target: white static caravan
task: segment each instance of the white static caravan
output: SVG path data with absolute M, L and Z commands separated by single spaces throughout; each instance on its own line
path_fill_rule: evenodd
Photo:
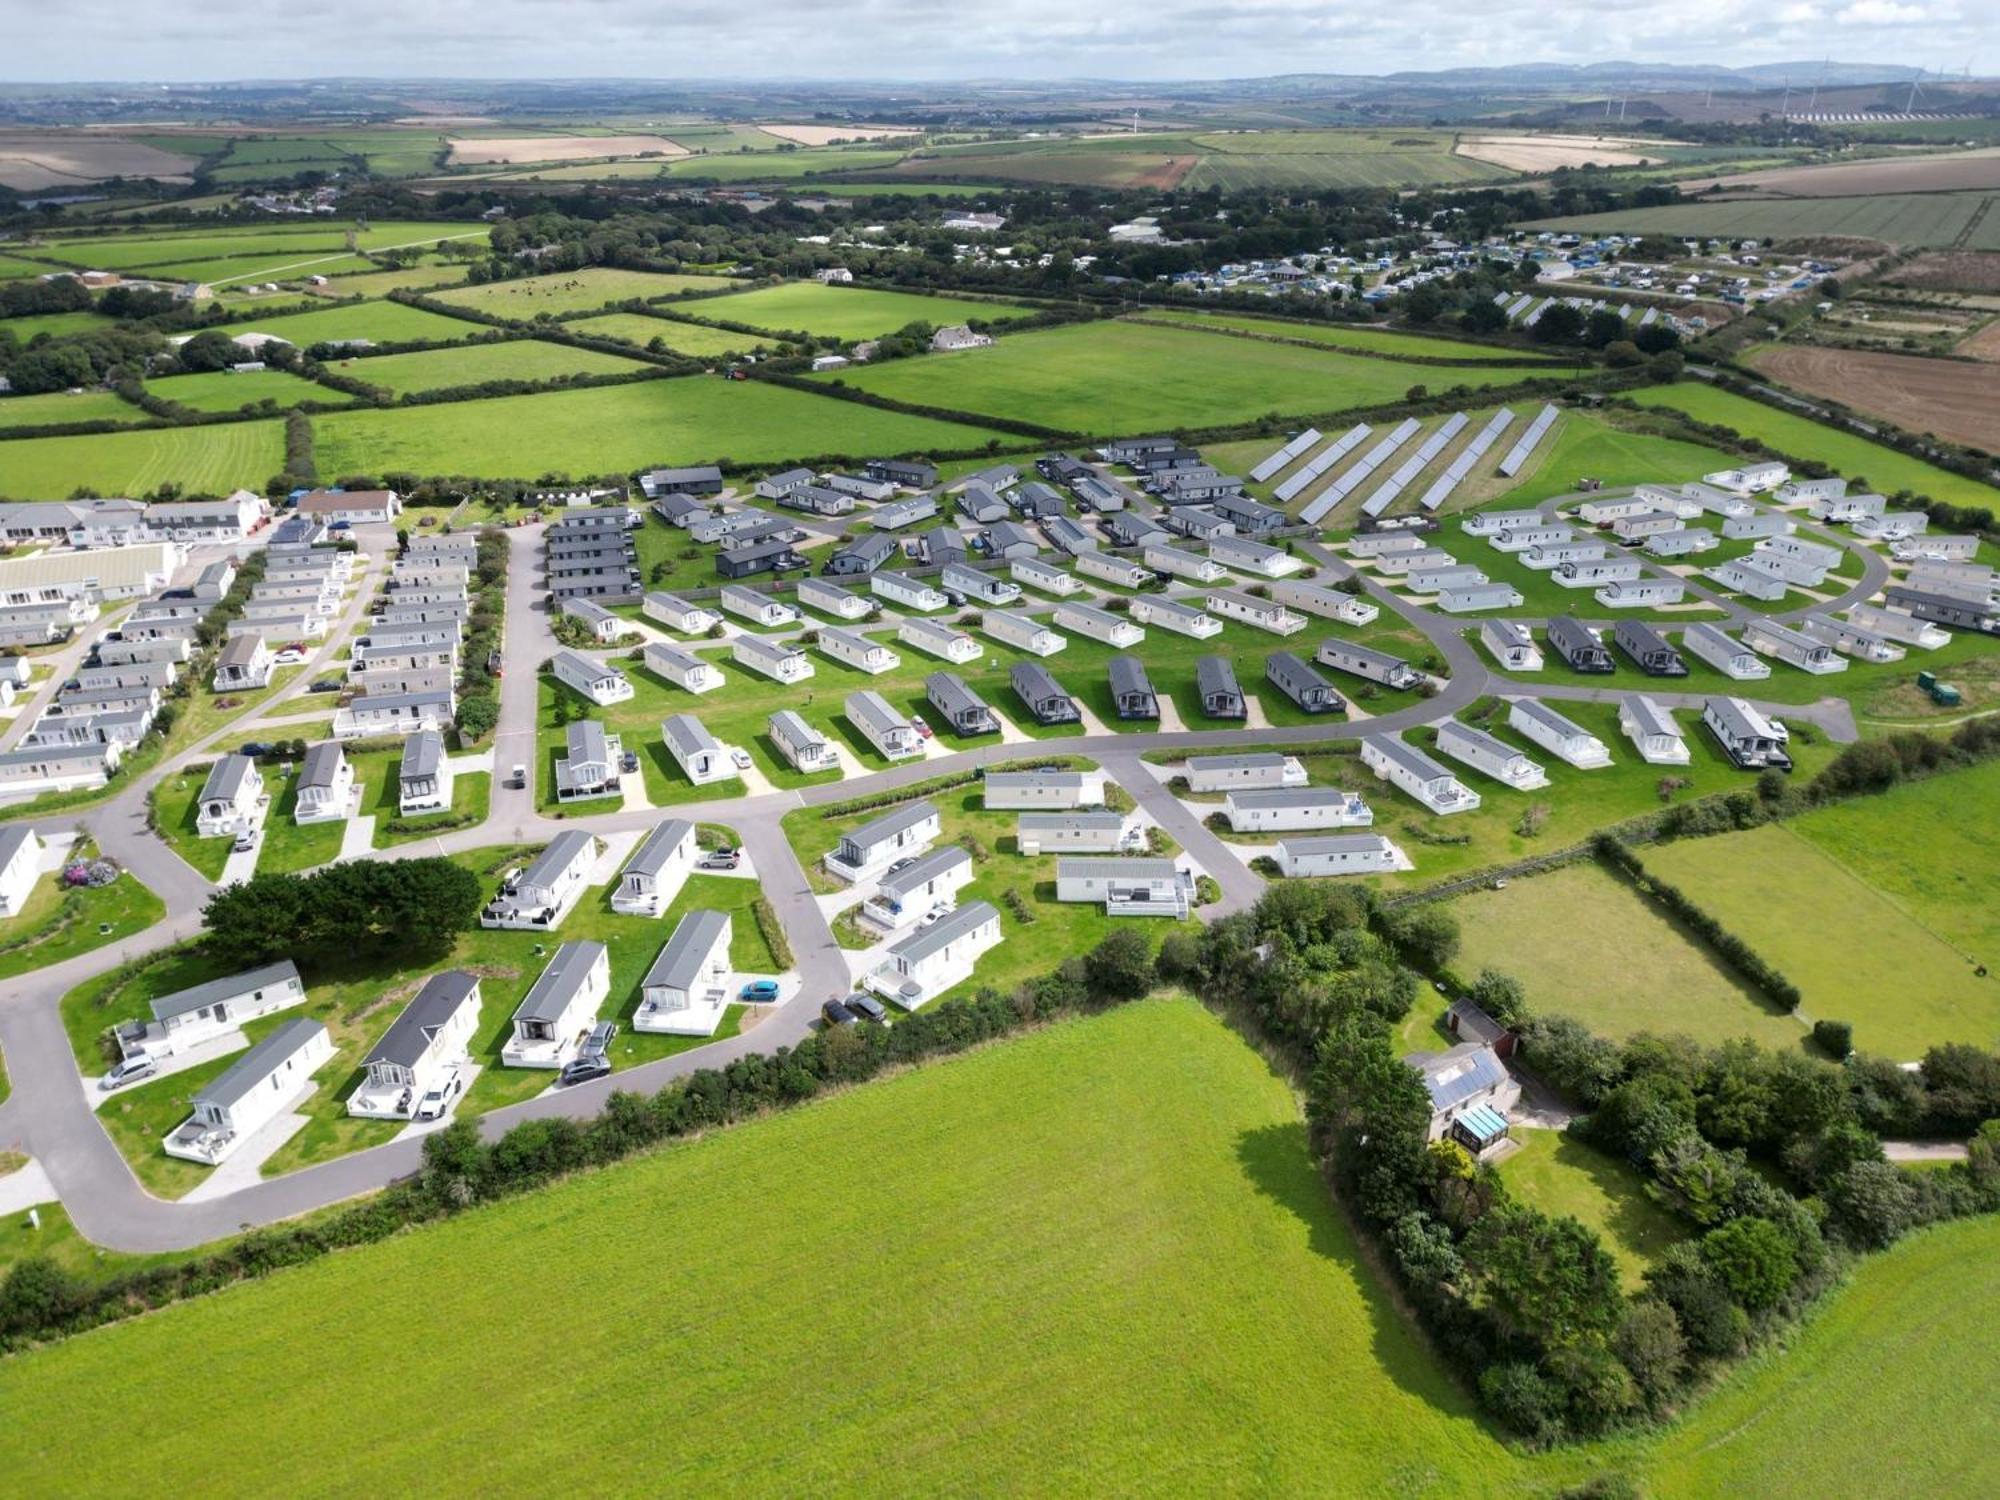
M 1625 517 L 1641 514 L 1659 508 L 1651 498 L 1634 495 L 1620 498 L 1601 498 L 1583 502 L 1577 508 L 1577 516 L 1588 525 L 1605 526 Z
M 1117 858 L 1063 857 L 1057 863 L 1056 900 L 1066 903 L 1102 903 L 1106 914 L 1116 916 L 1160 916 L 1184 921 L 1192 909 L 1193 878 L 1171 858 Z
M 1980 542 L 1977 535 L 1939 535 L 1909 537 L 1896 541 L 1891 548 L 1892 556 L 1901 562 L 1972 562 L 1976 556 Z
M 1152 580 L 1153 574 L 1148 568 L 1132 560 L 1096 552 L 1086 552 L 1077 556 L 1073 562 L 1077 572 L 1120 587 L 1131 589 L 1141 588 Z
M 668 819 L 654 826 L 641 841 L 622 870 L 610 902 L 615 913 L 656 918 L 669 907 L 696 863 L 699 851 L 694 824 L 684 819 Z
M 1538 700 L 1523 698 L 1510 701 L 1508 722 L 1510 727 L 1578 769 L 1594 769 L 1609 766 L 1613 760 L 1602 742 L 1565 716 Z
M 1137 844 L 1139 834 L 1122 813 L 1105 810 L 1077 810 L 1073 811 L 1023 812 L 1017 816 L 1015 834 L 1017 851 L 1024 857 L 1036 857 L 1043 853 L 1061 851 L 1115 854 Z
M 1645 539 L 1644 550 L 1651 556 L 1669 558 L 1693 555 L 1711 550 L 1720 545 L 1714 531 L 1704 527 L 1680 527 L 1671 530 L 1654 533 Z
M 1423 675 L 1402 658 L 1376 648 L 1338 638 L 1325 638 L 1316 650 L 1315 659 L 1319 664 L 1401 691 L 1416 688 L 1423 680 Z
M 1064 650 L 1068 643 L 1064 636 L 1026 615 L 1000 610 L 988 610 L 983 615 L 982 628 L 988 636 L 1001 643 L 1040 657 L 1052 656 Z
M 1022 592 L 1020 586 L 1010 579 L 965 564 L 946 563 L 938 575 L 938 587 L 949 595 L 954 592 L 964 595 L 967 601 L 982 606 L 1000 606 L 1019 601 Z
M 877 570 L 869 575 L 870 590 L 875 596 L 892 605 L 925 613 L 931 613 L 947 608 L 949 599 L 937 589 L 901 573 L 885 570 Z
M 1223 815 L 1233 832 L 1269 832 L 1370 826 L 1374 813 L 1360 795 L 1334 787 L 1297 787 L 1233 790 L 1225 797 Z
M 287 959 L 233 976 L 210 981 L 152 1000 L 150 1021 L 124 1023 L 115 1035 L 122 1055 L 129 1058 L 140 1052 L 161 1058 L 208 1043 L 238 1030 L 245 1022 L 304 1003 L 308 995 L 294 963 Z
M 1144 640 L 1146 631 L 1125 617 L 1087 605 L 1064 603 L 1056 607 L 1052 619 L 1056 626 L 1080 635 L 1122 649 L 1128 648 Z
M 1761 618 L 1751 620 L 1744 628 L 1744 641 L 1754 650 L 1809 673 L 1825 675 L 1847 670 L 1848 662 L 1836 653 L 1832 646 L 1810 635 Z
M 1380 558 L 1394 554 L 1423 551 L 1429 545 L 1421 535 L 1407 530 L 1395 530 L 1359 534 L 1348 539 L 1347 548 L 1350 555 L 1357 558 Z
M 880 873 L 898 858 L 924 853 L 941 833 L 941 817 L 935 805 L 925 799 L 893 808 L 839 837 L 836 847 L 821 857 L 826 871 L 854 885 Z
M 791 766 L 804 775 L 839 771 L 840 763 L 833 744 L 826 736 L 814 729 L 797 712 L 787 709 L 772 713 L 767 720 L 768 731 L 775 746 Z
M 1444 613 L 1458 615 L 1518 607 L 1524 602 L 1524 595 L 1505 582 L 1482 581 L 1478 583 L 1446 587 L 1436 595 L 1436 607 Z
M 1379 777 L 1409 795 L 1432 812 L 1443 815 L 1476 810 L 1482 800 L 1429 755 L 1394 735 L 1369 735 L 1361 739 L 1361 757 L 1364 764 Z
M 1209 612 L 1225 619 L 1234 619 L 1270 633 L 1282 636 L 1294 635 L 1304 630 L 1308 623 L 1304 616 L 1293 613 L 1276 601 L 1229 589 L 1218 588 L 1207 591 L 1204 601 Z
M 875 606 L 865 597 L 823 578 L 808 576 L 800 579 L 795 590 L 798 602 L 803 606 L 845 621 L 854 621 L 867 616 Z
M 820 629 L 817 644 L 821 652 L 844 665 L 875 675 L 893 670 L 901 665 L 901 656 L 887 646 L 862 633 L 834 627 Z
M 1366 598 L 1315 583 L 1293 580 L 1276 580 L 1269 588 L 1270 597 L 1277 603 L 1313 615 L 1355 625 L 1365 625 L 1379 618 L 1380 607 Z
M 691 714 L 679 713 L 662 720 L 661 729 L 663 742 L 684 774 L 694 785 L 705 785 L 739 778 L 739 773 L 733 761 L 724 748 L 697 718 Z
M 737 636 L 732 645 L 733 659 L 740 665 L 781 684 L 794 684 L 811 678 L 815 671 L 814 665 L 801 645 L 792 642 L 745 634 Z
M 1612 522 L 1611 529 L 1620 540 L 1629 543 L 1643 540 L 1652 536 L 1684 529 L 1680 517 L 1673 512 L 1661 510 L 1652 510 L 1621 517 Z
M 469 1063 L 470 1046 L 478 1026 L 482 997 L 479 977 L 460 969 L 430 976 L 363 1061 L 364 1078 L 348 1098 L 347 1114 L 360 1118 L 412 1119 L 450 1104 L 452 1082 Z
M 710 1036 L 717 1030 L 729 1004 L 728 987 L 733 923 L 728 913 L 709 909 L 688 910 L 656 957 L 641 982 L 641 998 L 632 1020 L 634 1031 L 675 1035 Z
M 1545 660 L 1529 629 L 1515 620 L 1491 619 L 1482 623 L 1479 633 L 1480 640 L 1504 670 L 1516 672 L 1541 671 L 1545 665 Z
M 1146 566 L 1160 573 L 1164 573 L 1202 584 L 1214 583 L 1225 577 L 1225 570 L 1212 560 L 1170 546 L 1155 544 L 1146 547 L 1141 554 Z
M 1477 567 L 1469 564 L 1453 564 L 1448 566 L 1414 570 L 1405 576 L 1402 586 L 1409 592 L 1426 595 L 1437 595 L 1449 590 L 1471 588 L 1486 584 L 1489 580 L 1487 575 Z
M 1549 785 L 1545 768 L 1520 751 L 1487 733 L 1449 718 L 1437 727 L 1436 748 L 1440 754 L 1472 767 L 1515 790 L 1530 790 Z
M 482 911 L 480 925 L 486 928 L 552 931 L 560 926 L 580 900 L 600 852 L 596 838 L 585 831 L 572 829 L 559 834 L 525 867 L 504 873 L 499 890 Z
M 1720 533 L 1725 540 L 1763 539 L 1788 535 L 1795 531 L 1796 523 L 1779 513 L 1770 511 L 1753 511 L 1746 514 L 1724 518 Z
M 948 914 L 958 893 L 975 878 L 970 852 L 955 843 L 929 852 L 876 881 L 875 891 L 862 902 L 861 916 L 891 936 L 940 907 Z
M 923 754 L 924 739 L 909 719 L 897 713 L 880 694 L 869 690 L 861 690 L 848 695 L 844 702 L 843 711 L 846 718 L 880 754 L 892 762 L 919 757 Z
M 1461 529 L 1470 536 L 1490 536 L 1521 528 L 1535 527 L 1544 523 L 1539 509 L 1510 511 L 1484 511 L 1467 514 L 1461 521 Z
M 630 699 L 635 692 L 629 680 L 615 668 L 570 650 L 558 650 L 551 659 L 551 671 L 557 680 L 598 706 L 607 706 Z
M 280 1025 L 192 1098 L 192 1116 L 162 1141 L 166 1154 L 212 1166 L 228 1158 L 244 1141 L 292 1107 L 311 1087 L 311 1074 L 332 1056 L 334 1048 L 326 1026 L 318 1021 L 298 1017 Z
M 1555 545 L 1575 540 L 1576 530 L 1565 523 L 1524 525 L 1493 532 L 1488 537 L 1488 544 L 1497 551 L 1504 553 L 1523 553 L 1536 546 Z
M 1375 833 L 1280 839 L 1272 855 L 1282 875 L 1288 878 L 1308 878 L 1387 873 L 1411 868 L 1411 862 L 1401 849 L 1385 836 Z
M 1881 634 L 1849 621 L 1840 621 L 1824 614 L 1811 614 L 1800 620 L 1799 629 L 1803 635 L 1859 660 L 1876 663 L 1892 663 L 1908 655 L 1904 646 Z
M 1641 694 L 1627 694 L 1620 700 L 1619 721 L 1621 731 L 1631 740 L 1643 759 L 1650 764 L 1685 765 L 1690 762 L 1690 752 L 1669 710 L 1654 700 Z
M 1678 578 L 1658 578 L 1640 577 L 1606 585 L 1595 590 L 1593 597 L 1603 607 L 1611 609 L 1666 606 L 1683 603 L 1686 593 L 1686 585 Z
M 662 642 L 650 642 L 642 650 L 642 665 L 659 677 L 693 694 L 703 694 L 722 686 L 724 678 L 719 668 L 692 653 Z
M 1404 576 L 1417 571 L 1458 565 L 1458 559 L 1446 550 L 1430 547 L 1386 553 L 1375 559 L 1377 570 L 1388 576 Z
M 1519 558 L 1524 566 L 1539 571 L 1552 571 L 1567 563 L 1601 561 L 1609 557 L 1609 548 L 1604 542 L 1580 539 L 1567 542 L 1538 545 L 1531 548 Z
M 559 1069 L 574 1058 L 581 1042 L 593 1024 L 609 991 L 610 973 L 608 951 L 602 942 L 585 940 L 562 943 L 512 1014 L 512 1034 L 502 1049 L 502 1064 L 512 1067 Z
M 1198 793 L 1221 792 L 1252 788 L 1302 787 L 1308 784 L 1308 773 L 1298 759 L 1274 752 L 1250 752 L 1238 754 L 1189 757 L 1186 762 L 1186 777 L 1191 791 Z
M 1246 538 L 1233 536 L 1217 536 L 1208 543 L 1209 557 L 1217 563 L 1268 579 L 1280 578 L 1303 569 L 1302 561 L 1280 548 Z
M 1725 561 L 1703 570 L 1705 577 L 1725 590 L 1742 593 L 1751 598 L 1767 602 L 1781 599 L 1790 587 L 1787 580 L 1772 568 L 1765 565 L 1753 556 Z
M 789 605 L 756 589 L 741 585 L 724 585 L 719 592 L 719 599 L 723 609 L 765 629 L 775 629 L 799 623 L 799 613 Z
M 1095 768 L 1085 771 L 1065 771 L 1046 769 L 1018 772 L 990 771 L 982 779 L 982 806 L 988 810 L 1068 810 L 1102 806 L 1105 801 L 1105 772 Z
M 1848 619 L 1855 624 L 1893 641 L 1927 650 L 1935 650 L 1949 643 L 1950 633 L 1934 623 L 1918 619 L 1908 612 L 1875 605 L 1857 604 L 1847 610 Z
M 1035 558 L 1016 558 L 1010 564 L 1010 575 L 1015 582 L 1058 597 L 1067 597 L 1080 591 L 1083 586 L 1073 575 L 1059 567 Z
M 1223 630 L 1222 622 L 1199 607 L 1160 596 L 1147 595 L 1132 599 L 1130 609 L 1132 618 L 1144 625 L 1199 639 L 1211 638 Z
M 963 664 L 980 658 L 984 653 L 984 647 L 972 637 L 948 624 L 921 618 L 906 618 L 898 626 L 898 639 L 929 655 L 957 664 Z
M 1761 680 L 1770 676 L 1771 667 L 1747 647 L 1713 624 L 1698 621 L 1685 628 L 1682 638 L 1683 651 L 1700 658 L 1734 680 Z
M 1553 573 L 1554 582 L 1570 589 L 1597 588 L 1612 584 L 1638 580 L 1643 574 L 1643 564 L 1635 558 L 1606 558 L 1589 561 L 1571 561 L 1558 564 Z
M 973 901 L 890 946 L 882 966 L 870 974 L 864 983 L 903 1009 L 911 1012 L 970 976 L 979 957 L 1002 941 L 998 911 L 986 901 Z

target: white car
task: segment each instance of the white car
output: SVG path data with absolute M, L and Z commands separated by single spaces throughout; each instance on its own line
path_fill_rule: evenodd
M 463 1080 L 455 1069 L 448 1078 L 422 1096 L 414 1112 L 414 1119 L 424 1121 L 440 1118 L 450 1106 L 451 1102 L 463 1089 Z
M 748 752 L 741 748 L 732 748 L 731 753 L 732 762 L 739 771 L 747 771 L 752 769 L 753 763 L 752 759 Z
M 158 1062 L 148 1054 L 141 1052 L 124 1059 L 107 1071 L 100 1080 L 99 1086 L 102 1091 L 109 1092 L 157 1072 Z
M 307 654 L 304 650 L 297 648 L 286 648 L 274 654 L 271 661 L 274 666 L 283 666 L 301 663 L 307 659 Z

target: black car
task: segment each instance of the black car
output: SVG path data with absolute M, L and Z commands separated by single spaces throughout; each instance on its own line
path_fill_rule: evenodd
M 840 1003 L 860 1019 L 877 1024 L 885 1023 L 887 1017 L 886 1007 L 878 1000 L 871 996 L 857 993 L 847 997 Z
M 239 753 L 252 758 L 259 758 L 271 755 L 275 749 L 272 745 L 264 742 L 247 742 L 240 747 Z
M 822 1005 L 822 1014 L 827 1026 L 849 1026 L 857 1024 L 858 1018 L 848 1005 L 839 1000 L 829 1000 Z

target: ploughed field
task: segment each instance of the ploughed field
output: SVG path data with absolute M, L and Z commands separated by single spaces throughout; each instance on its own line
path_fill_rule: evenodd
M 2000 369 L 1960 361 L 1838 348 L 1776 347 L 1754 354 L 1750 361 L 1758 371 L 1794 388 L 1888 420 L 1908 430 L 1990 450 L 2000 447 Z

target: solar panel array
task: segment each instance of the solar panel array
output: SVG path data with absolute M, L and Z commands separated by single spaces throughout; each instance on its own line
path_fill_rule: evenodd
M 1275 487 L 1274 496 L 1282 503 L 1293 499 L 1367 437 L 1372 429 L 1366 424 L 1359 424 L 1336 440 L 1311 459 L 1298 471 Z
M 1249 474 L 1252 481 L 1261 482 L 1276 474 L 1318 441 L 1322 434 L 1315 428 L 1308 428 L 1258 464 Z
M 1411 455 L 1404 459 L 1376 491 L 1364 503 L 1362 508 L 1364 515 L 1377 516 L 1387 509 L 1409 484 L 1469 423 L 1469 416 L 1460 412 L 1455 413 L 1436 429 Z
M 1502 408 L 1493 415 L 1485 426 L 1420 498 L 1419 505 L 1426 511 L 1436 510 L 1512 423 L 1516 416 L 1511 410 Z
M 1524 321 L 1525 326 L 1533 327 L 1549 307 L 1553 305 L 1556 299 L 1550 298 L 1542 301 L 1529 312 Z
M 1533 297 L 1523 294 L 1512 300 L 1507 307 L 1507 313 L 1510 319 L 1519 318 L 1522 314 L 1533 302 Z
M 1314 523 L 1348 496 L 1420 429 L 1422 423 L 1410 417 L 1374 446 L 1355 466 L 1339 477 L 1316 497 L 1301 513 L 1301 520 Z
M 1498 472 L 1503 477 L 1514 477 L 1557 418 L 1558 410 L 1552 405 L 1545 405 L 1541 411 L 1499 465 Z

